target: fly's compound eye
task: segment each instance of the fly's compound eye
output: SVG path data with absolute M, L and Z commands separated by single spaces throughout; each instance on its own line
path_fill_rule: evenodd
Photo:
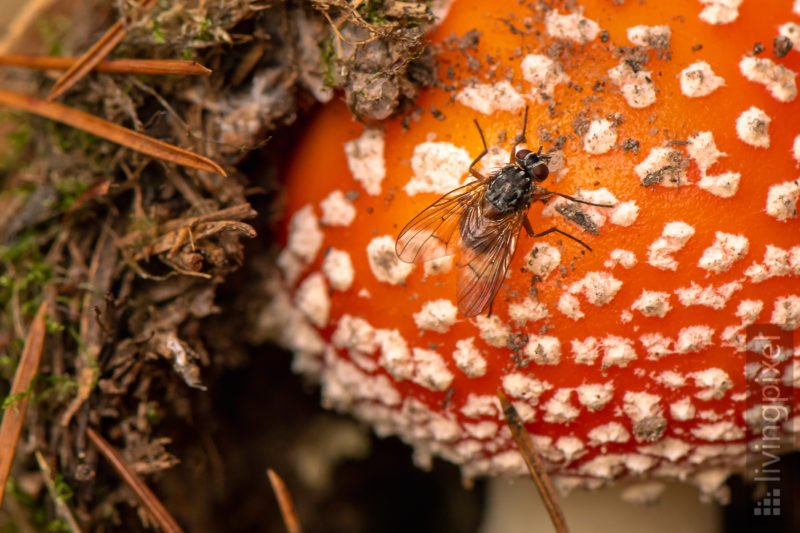
M 548 177 L 549 173 L 549 169 L 547 165 L 542 163 L 536 165 L 531 169 L 531 173 L 534 179 L 538 182 L 544 181 Z
M 522 150 L 517 151 L 515 157 L 517 161 L 522 162 L 532 153 L 530 150 L 524 149 L 520 149 Z

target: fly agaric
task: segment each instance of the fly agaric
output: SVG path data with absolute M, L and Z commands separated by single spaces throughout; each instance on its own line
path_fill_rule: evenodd
M 623 477 L 691 479 L 708 494 L 718 493 L 729 472 L 743 468 L 748 446 L 762 426 L 755 379 L 764 367 L 755 362 L 747 328 L 761 322 L 788 337 L 777 357 L 778 383 L 790 392 L 800 381 L 800 295 L 800 169 L 800 112 L 795 77 L 800 65 L 799 51 L 761 46 L 783 36 L 799 49 L 800 12 L 790 2 L 688 1 L 643 3 L 588 0 L 555 5 L 456 0 L 431 39 L 439 58 L 437 86 L 422 93 L 410 118 L 369 126 L 354 122 L 342 103 L 327 104 L 303 135 L 285 178 L 286 224 L 274 301 L 264 315 L 281 322 L 280 341 L 295 352 L 295 369 L 321 382 L 325 405 L 355 414 L 382 435 L 397 435 L 413 446 L 420 465 L 439 455 L 462 466 L 465 477 L 526 472 L 498 408 L 497 389 L 511 398 L 560 488 L 595 487 Z M 490 316 L 462 317 L 456 305 L 457 263 L 446 257 L 420 265 L 406 264 L 395 255 L 395 240 L 405 223 L 440 196 L 464 183 L 470 163 L 482 148 L 472 119 L 480 122 L 491 151 L 479 164 L 485 173 L 506 164 L 525 106 L 531 106 L 527 148 L 551 155 L 547 188 L 614 208 L 604 209 L 557 200 L 532 206 L 528 215 L 535 230 L 556 226 L 586 241 L 592 252 L 556 234 L 533 240 L 522 235 Z M 784 414 L 773 422 L 782 438 L 800 430 L 800 419 L 790 413 L 799 404 L 790 394 Z

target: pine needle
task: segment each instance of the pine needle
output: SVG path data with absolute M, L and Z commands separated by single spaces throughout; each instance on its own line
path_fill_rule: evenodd
M 557 533 L 568 533 L 566 522 L 562 511 L 557 501 L 554 489 L 540 457 L 534 446 L 530 436 L 520 418 L 516 410 L 502 390 L 498 390 L 498 394 L 507 424 L 532 477 Z
M 95 66 L 94 70 L 98 72 L 117 74 L 170 75 L 208 76 L 213 72 L 204 66 L 191 60 L 141 59 L 118 59 L 102 61 Z M 0 66 L 8 66 L 44 70 L 67 70 L 72 68 L 81 58 L 16 54 L 0 54 Z
M 277 473 L 273 469 L 268 469 L 267 473 L 269 480 L 276 495 L 276 497 L 283 519 L 286 528 L 288 533 L 302 533 L 302 528 L 295 511 L 293 501 L 291 496 L 283 481 Z
M 87 132 L 152 157 L 187 167 L 227 176 L 225 172 L 218 164 L 207 158 L 187 150 L 164 142 L 76 109 L 54 102 L 50 102 L 12 91 L 0 90 L 0 104 L 35 114 Z
M 46 333 L 46 323 L 47 305 L 44 301 L 40 306 L 30 327 L 16 371 L 10 394 L 7 398 L 14 401 L 5 407 L 0 429 L 0 507 L 2 503 L 7 482 L 13 462 L 16 449 L 21 433 L 29 400 L 29 393 L 31 384 L 38 372 L 44 345 Z
M 59 97 L 71 88 L 100 62 L 119 44 L 126 34 L 127 30 L 121 21 L 117 21 L 94 45 L 58 79 L 52 88 L 46 100 L 51 101 Z M 156 4 L 156 0 L 142 0 L 142 9 L 149 10 Z
M 162 531 L 166 533 L 182 533 L 182 529 L 158 499 L 136 473 L 130 467 L 112 445 L 91 428 L 87 428 L 86 431 L 89 438 L 102 455 L 106 458 L 124 481 L 139 499 L 141 503 L 149 512 Z

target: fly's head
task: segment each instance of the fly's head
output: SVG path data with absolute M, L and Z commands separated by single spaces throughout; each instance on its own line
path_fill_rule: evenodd
M 536 153 L 526 149 L 521 149 L 515 154 L 515 158 L 517 166 L 525 171 L 532 180 L 537 183 L 543 182 L 549 175 L 549 169 L 547 164 L 549 160 L 549 156 L 541 154 L 541 146 Z

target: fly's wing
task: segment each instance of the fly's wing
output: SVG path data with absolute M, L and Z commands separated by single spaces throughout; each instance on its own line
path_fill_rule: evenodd
M 476 217 L 466 220 L 462 230 L 462 236 L 466 245 L 462 247 L 463 253 L 458 263 L 459 273 L 457 294 L 459 311 L 466 316 L 474 316 L 479 314 L 492 302 L 504 279 L 515 250 L 521 224 L 526 212 L 522 210 L 497 221 Z
M 402 260 L 409 263 L 423 262 L 454 254 L 459 248 L 460 238 L 458 230 L 462 213 L 476 206 L 481 199 L 485 182 L 480 179 L 462 186 L 445 195 L 421 212 L 404 227 L 396 242 L 396 254 Z

